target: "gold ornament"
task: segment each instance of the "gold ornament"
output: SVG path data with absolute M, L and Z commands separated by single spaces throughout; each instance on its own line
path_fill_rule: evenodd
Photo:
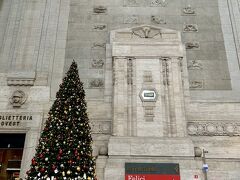
M 65 172 L 63 170 L 62 175 L 65 176 Z
M 78 165 L 77 170 L 78 171 L 82 170 L 81 169 Z
M 69 171 L 68 169 L 67 174 L 70 175 L 71 173 L 70 169 Z
M 91 180 L 90 176 L 89 178 L 88 176 L 88 180 Z

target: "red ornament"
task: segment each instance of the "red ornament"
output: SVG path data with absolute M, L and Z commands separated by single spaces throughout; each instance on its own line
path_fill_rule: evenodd
M 56 166 L 54 165 L 52 165 L 52 169 L 55 170 L 56 168 Z
M 39 157 L 42 158 L 44 157 L 43 154 L 40 154 Z
M 63 152 L 61 148 L 59 151 L 59 154 L 62 154 Z
M 57 160 L 60 160 L 61 158 L 61 156 L 59 154 L 57 157 Z
M 32 165 L 36 165 L 36 161 L 33 157 L 32 161 Z
M 76 149 L 75 151 L 75 156 L 77 156 L 78 155 L 78 151 Z
M 41 168 L 40 171 L 42 173 L 46 170 L 43 168 Z

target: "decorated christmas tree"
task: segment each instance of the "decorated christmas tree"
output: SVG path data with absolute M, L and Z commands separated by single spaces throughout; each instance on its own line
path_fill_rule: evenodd
M 27 173 L 27 180 L 50 179 L 60 180 L 64 179 L 79 180 L 77 179 L 86 180 L 96 180 L 95 173 L 95 162 L 92 153 L 92 143 L 91 130 L 87 113 L 87 109 L 85 99 L 85 93 L 83 88 L 83 84 L 80 80 L 78 73 L 77 64 L 73 60 L 73 62 L 69 69 L 65 78 L 64 78 L 59 90 L 56 95 L 56 99 L 49 112 L 49 116 L 40 137 L 39 143 L 36 149 L 36 154 L 32 160 L 30 169 Z

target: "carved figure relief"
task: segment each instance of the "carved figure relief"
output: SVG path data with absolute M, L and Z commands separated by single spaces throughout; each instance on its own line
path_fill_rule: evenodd
M 199 42 L 189 42 L 185 43 L 185 45 L 186 49 L 192 49 L 190 50 L 195 49 L 199 49 L 200 47 L 200 46 Z
M 133 16 L 128 16 L 124 18 L 124 23 L 127 24 L 135 24 L 139 23 L 138 20 L 139 22 L 139 17 L 135 15 L 131 15 Z
M 198 29 L 196 24 L 188 24 L 184 26 L 183 31 L 184 32 L 198 32 Z
M 133 29 L 133 34 L 141 38 L 153 38 L 158 35 L 161 36 L 161 32 L 160 29 L 152 28 L 154 27 L 145 26 L 144 27 L 140 27 L 140 28 Z
M 151 6 L 157 6 L 166 7 L 168 3 L 167 4 L 167 0 L 151 0 L 150 5 Z
M 93 59 L 91 66 L 92 64 L 92 68 L 102 68 L 104 64 L 104 60 L 102 59 Z
M 202 65 L 199 61 L 195 60 L 193 60 L 189 62 L 188 69 L 191 70 L 201 70 L 202 69 Z
M 107 8 L 103 6 L 96 6 L 98 7 L 94 7 L 93 12 L 97 14 L 103 14 L 107 12 Z
M 166 24 L 166 20 L 162 18 L 159 16 L 151 16 L 151 21 L 156 24 Z
M 89 84 L 89 87 L 92 88 L 103 88 L 104 87 L 104 83 L 102 79 L 93 79 L 95 80 L 91 80 Z
M 191 7 L 191 5 L 186 6 L 188 7 L 183 8 L 182 13 L 183 11 L 183 15 L 196 15 L 196 14 L 195 10 Z
M 202 89 L 203 87 L 203 81 L 190 81 L 190 89 Z
M 98 25 L 94 25 L 93 29 L 96 30 L 100 31 L 105 30 L 106 30 L 106 27 L 108 27 L 104 24 L 96 24 Z
M 23 91 L 21 90 L 16 90 L 16 92 L 15 90 L 10 98 L 10 103 L 11 103 L 13 107 L 21 107 L 26 101 L 27 97 Z

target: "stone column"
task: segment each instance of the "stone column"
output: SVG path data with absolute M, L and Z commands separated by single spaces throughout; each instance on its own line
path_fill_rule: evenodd
M 167 65 L 166 66 L 167 76 L 166 80 L 167 88 L 167 92 L 166 97 L 167 95 L 168 102 L 165 102 L 168 104 L 169 110 L 168 109 L 170 119 L 169 126 L 170 136 L 173 137 L 182 137 L 186 136 L 186 123 L 185 114 L 184 97 L 184 93 L 183 91 L 181 62 L 182 58 L 178 57 L 171 57 L 173 58 L 163 59 L 165 60 Z
M 127 135 L 127 131 L 128 107 L 128 97 L 127 99 L 128 93 L 128 83 L 127 70 L 128 62 L 127 58 L 119 57 L 114 57 L 113 62 L 113 72 L 114 72 L 113 76 L 113 81 L 114 85 L 113 89 L 113 99 L 114 97 L 113 104 L 113 135 L 116 136 L 123 136 Z

